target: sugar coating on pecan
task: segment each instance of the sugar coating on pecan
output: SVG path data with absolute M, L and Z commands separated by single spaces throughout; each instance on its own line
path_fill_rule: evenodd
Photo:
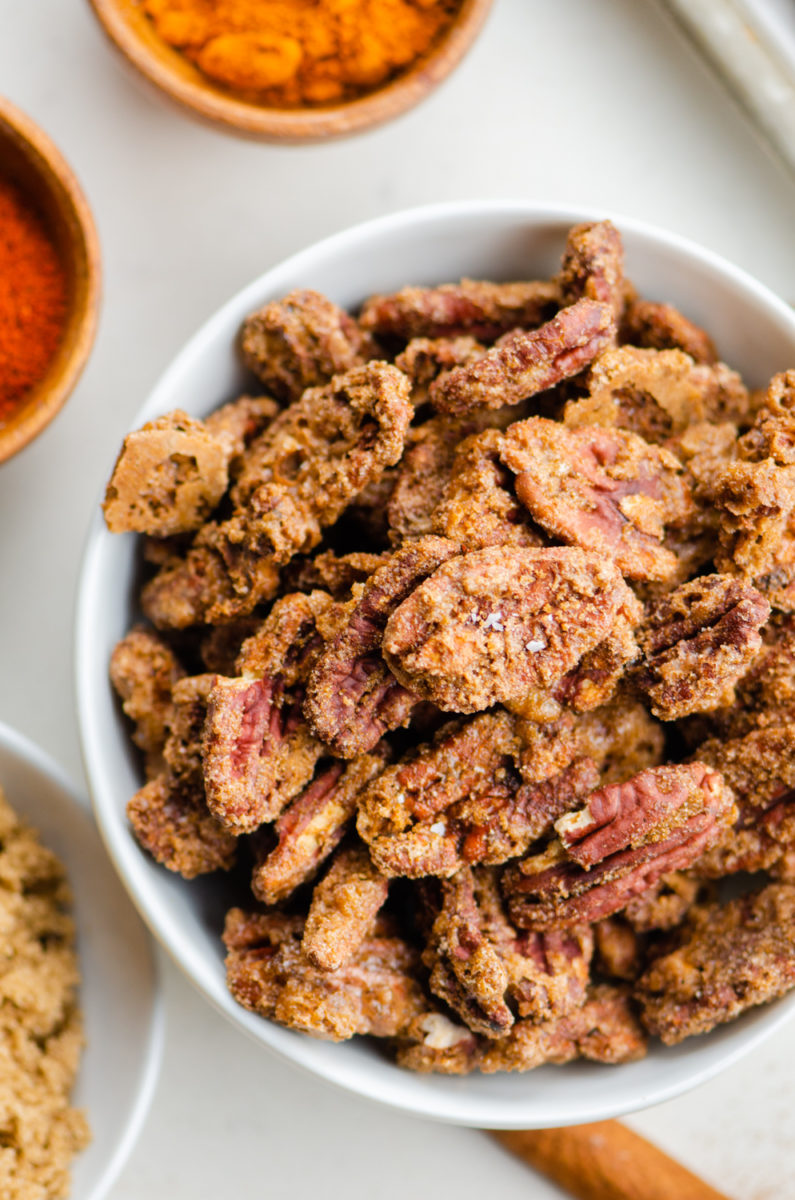
M 321 971 L 311 964 L 301 949 L 304 920 L 276 913 L 255 913 L 233 908 L 227 915 L 224 933 L 227 983 L 234 998 L 245 1007 L 293 1029 L 327 1040 L 342 1041 L 358 1033 L 382 1037 L 398 1037 L 407 1029 L 412 1019 L 428 1008 L 416 976 L 417 954 L 407 943 L 396 937 L 366 937 L 345 965 L 333 971 Z
M 550 776 L 524 783 L 518 768 L 524 751 L 513 720 L 505 711 L 480 716 L 469 722 L 443 727 L 432 744 L 421 748 L 387 769 L 361 795 L 356 828 L 369 845 L 373 860 L 384 874 L 419 878 L 427 875 L 452 876 L 463 866 L 475 863 L 499 864 L 524 852 L 531 843 L 551 828 L 552 822 L 599 782 L 595 765 L 588 759 L 579 759 L 556 769 L 550 765 Z
M 713 715 L 714 732 L 720 732 L 730 737 L 739 736 L 756 728 L 785 724 L 795 721 L 795 617 L 791 614 L 775 614 L 762 633 L 763 645 L 749 669 L 739 682 L 736 689 L 736 704 Z
M 282 300 L 269 303 L 246 319 L 241 336 L 241 346 L 244 362 L 272 394 L 287 402 L 297 400 L 306 388 L 325 384 L 334 375 L 347 371 L 361 362 L 361 333 L 355 321 L 343 310 L 320 293 L 305 289 L 293 291 Z
M 329 640 L 310 675 L 304 711 L 314 731 L 338 755 L 348 758 L 371 749 L 386 732 L 406 724 L 418 699 L 396 680 L 382 657 L 381 648 L 384 630 L 391 613 L 422 579 L 457 552 L 456 544 L 441 538 L 427 537 L 411 541 L 393 554 L 357 589 L 336 635 Z
M 477 712 L 498 703 L 527 705 L 533 698 L 546 695 L 613 629 L 619 614 L 639 616 L 638 603 L 609 559 L 575 548 L 538 549 L 497 546 L 459 556 L 441 566 L 398 607 L 389 618 L 383 638 L 384 656 L 400 682 L 446 711 Z
M 770 725 L 735 739 L 716 738 L 703 743 L 698 750 L 699 757 L 721 772 L 737 798 L 738 816 L 719 843 L 694 864 L 694 871 L 699 875 L 714 878 L 737 872 L 768 869 L 781 859 L 795 842 L 795 723 Z
M 600 919 L 622 910 L 630 900 L 652 887 L 662 875 L 689 866 L 717 841 L 737 816 L 732 794 L 719 773 L 699 762 L 650 768 L 632 779 L 600 788 L 589 796 L 584 807 L 563 816 L 554 824 L 559 837 L 542 853 L 530 856 L 508 870 L 506 880 L 511 918 L 521 927 L 541 929 Z
M 711 365 L 719 360 L 713 340 L 705 330 L 690 320 L 671 304 L 633 298 L 626 306 L 621 321 L 619 335 L 621 341 L 634 346 L 659 350 L 680 349 L 696 362 Z
M 487 1037 L 500 1037 L 514 1024 L 514 1015 L 539 1021 L 565 1015 L 584 1002 L 593 942 L 588 928 L 547 934 L 517 933 L 506 918 L 493 870 L 481 868 L 473 871 L 466 867 L 441 884 L 441 906 L 432 927 L 423 960 L 430 970 L 430 989 L 453 1008 L 472 1031 Z
M 306 920 L 302 942 L 302 950 L 312 965 L 323 971 L 334 971 L 349 961 L 373 929 L 376 916 L 387 899 L 389 882 L 373 865 L 366 847 L 359 844 L 342 849 L 335 856 L 328 871 L 314 889 Z
M 770 616 L 770 607 L 763 595 L 733 576 L 714 574 L 690 581 L 650 606 L 637 636 L 644 653 L 643 663 L 634 676 L 635 684 L 651 698 L 653 715 L 664 720 L 674 720 L 698 712 L 708 712 L 733 702 L 736 684 L 749 667 L 762 644 L 760 630 Z
M 694 362 L 690 356 L 677 349 L 647 349 L 629 346 L 607 348 L 594 362 L 588 377 L 588 395 L 567 405 L 564 411 L 564 423 L 571 428 L 590 426 L 625 428 L 654 443 L 684 432 L 692 423 L 737 421 L 748 417 L 751 407 L 750 396 L 739 375 L 722 363 L 709 365 Z
M 495 545 L 538 546 L 544 543 L 540 532 L 534 529 L 515 493 L 513 475 L 503 464 L 500 457 L 504 444 L 504 436 L 498 429 L 489 429 L 465 438 L 457 446 L 445 441 L 446 452 L 449 456 L 447 475 L 436 474 L 433 489 L 436 507 L 428 513 L 428 522 L 433 531 L 459 543 L 465 553 Z M 440 422 L 450 418 L 437 418 Z
M 556 422 L 537 417 L 512 425 L 506 434 L 501 459 L 516 474 L 515 492 L 534 520 L 549 533 L 562 541 L 611 556 L 621 572 L 631 579 L 665 579 L 676 573 L 677 557 L 663 545 L 666 525 L 682 521 L 692 505 L 680 462 L 665 450 L 621 429 L 569 429 Z
M 701 898 L 704 891 L 704 882 L 695 876 L 695 865 L 692 874 L 678 871 L 663 875 L 655 885 L 629 902 L 623 912 L 623 917 L 636 932 L 641 933 L 670 930 L 681 924 L 690 909 Z
M 583 297 L 609 305 L 616 320 L 620 319 L 624 307 L 623 244 L 619 231 L 610 220 L 576 225 L 569 231 L 558 278 L 564 303 L 571 304 Z
M 599 974 L 613 980 L 619 980 L 632 982 L 638 978 L 643 960 L 642 943 L 635 928 L 621 916 L 611 916 L 595 923 L 592 928 L 594 941 L 595 965 Z
M 330 598 L 317 593 L 288 595 L 276 603 L 259 631 L 243 644 L 237 666 L 246 673 L 232 678 L 216 676 L 209 698 L 203 750 L 205 784 L 210 809 L 232 832 L 250 832 L 278 815 L 288 802 L 307 784 L 324 749 L 305 724 L 301 710 L 305 680 L 322 642 L 316 636 L 316 622 Z
M 163 774 L 149 781 L 127 802 L 127 816 L 138 843 L 160 864 L 188 879 L 220 870 L 229 870 L 235 864 L 237 839 L 218 822 L 208 810 L 201 787 Z
M 260 603 L 270 599 L 277 593 L 279 586 L 279 571 L 271 559 L 241 553 L 234 558 L 235 570 L 234 579 L 223 554 L 210 543 L 218 526 L 214 524 L 211 531 L 206 524 L 202 531 L 206 544 L 190 547 L 185 554 L 168 553 L 157 572 L 143 587 L 141 593 L 141 606 L 146 616 L 158 628 L 180 630 L 204 624 L 228 621 L 247 615 Z M 224 544 L 223 548 L 230 559 L 229 547 Z
M 245 395 L 229 402 L 208 415 L 204 420 L 205 427 L 212 436 L 224 444 L 229 458 L 229 470 L 230 480 L 234 480 L 242 467 L 245 451 L 255 438 L 260 435 L 281 409 L 271 397 Z
M 603 983 L 592 986 L 587 1002 L 568 1016 L 539 1024 L 528 1020 L 518 1021 L 504 1038 L 493 1041 L 484 1047 L 478 1059 L 478 1069 L 488 1074 L 500 1071 L 527 1071 L 548 1063 L 560 1065 L 581 1057 L 593 1061 L 612 1064 L 635 1061 L 645 1055 L 648 1040 L 635 1012 L 626 986 Z
M 129 434 L 125 439 L 106 490 L 102 508 L 110 532 L 136 532 L 165 537 L 198 529 L 217 505 L 227 489 L 230 451 L 226 443 L 210 433 L 204 423 L 189 416 L 183 410 L 174 410 Z
M 396 338 L 405 341 L 416 338 L 454 338 L 464 334 L 487 342 L 510 330 L 537 326 L 554 313 L 560 303 L 560 290 L 555 280 L 498 283 L 465 279 L 456 284 L 444 284 L 432 288 L 406 287 L 391 295 L 376 295 L 369 298 L 362 307 L 359 318 L 361 328 L 380 337 Z
M 469 363 L 485 353 L 486 347 L 474 337 L 463 335 L 461 336 L 432 338 L 414 337 L 395 359 L 395 365 L 407 375 L 411 382 L 411 399 L 416 409 L 426 403 L 429 385 L 444 371 Z
M 550 388 L 584 370 L 615 336 L 615 322 L 610 305 L 583 298 L 561 311 L 545 324 L 531 331 L 520 330 L 507 334 L 483 356 L 470 364 L 452 369 L 429 385 L 429 400 L 441 413 L 462 414 L 477 408 L 498 408 L 508 404 L 515 404 Z
M 319 588 L 331 594 L 335 600 L 349 600 L 355 584 L 365 582 L 386 560 L 385 554 L 361 551 L 339 555 L 330 550 L 318 552 L 312 557 L 295 560 L 284 569 L 283 578 L 289 590 L 308 592 Z
M 168 733 L 168 726 L 173 713 L 172 693 L 174 685 L 186 674 L 173 652 L 162 638 L 141 626 L 136 626 L 114 647 L 110 663 L 110 679 L 121 700 L 124 712 L 135 725 L 131 738 L 139 748 L 144 751 L 148 761 L 156 764 L 164 746 Z
M 767 1003 L 795 986 L 795 887 L 787 884 L 772 884 L 755 894 L 745 895 L 722 905 L 713 904 L 694 909 L 681 933 L 676 948 L 656 959 L 637 983 L 633 993 L 641 1008 L 642 1021 L 648 1030 L 670 1046 L 689 1036 L 704 1033 L 757 1005 Z
M 313 877 L 326 858 L 331 854 L 342 839 L 355 814 L 357 799 L 362 789 L 383 769 L 386 751 L 359 756 L 348 764 L 334 762 L 319 770 L 315 778 L 289 805 L 281 814 L 275 824 L 276 845 L 264 854 L 258 853 L 252 877 L 252 890 L 256 898 L 270 905 L 281 903 L 298 887 Z

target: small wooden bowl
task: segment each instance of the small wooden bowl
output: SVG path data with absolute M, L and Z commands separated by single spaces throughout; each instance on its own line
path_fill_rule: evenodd
M 66 274 L 68 305 L 66 324 L 59 346 L 44 376 L 27 394 L 6 422 L 0 424 L 0 462 L 5 461 L 35 438 L 59 411 L 75 385 L 88 357 L 95 335 L 99 303 L 100 257 L 98 240 L 91 212 L 70 169 L 53 143 L 31 120 L 7 101 L 0 97 L 0 176 L 15 183 L 40 214 L 60 256 Z
M 394 81 L 361 98 L 329 106 L 288 109 L 271 108 L 239 97 L 209 80 L 187 58 L 160 39 L 151 20 L 145 15 L 139 0 L 89 0 L 109 40 L 139 73 L 193 116 L 241 136 L 263 141 L 293 143 L 317 141 L 349 135 L 388 121 L 417 104 L 455 68 L 474 41 L 492 5 L 492 0 L 463 0 L 459 14 L 433 49 Z

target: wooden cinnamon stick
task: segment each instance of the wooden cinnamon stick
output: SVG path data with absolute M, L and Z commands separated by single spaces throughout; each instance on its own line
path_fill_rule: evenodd
M 610 1120 L 586 1125 L 537 1131 L 494 1131 L 494 1135 L 504 1146 L 579 1200 L 727 1200 L 729 1199 L 619 1121 Z

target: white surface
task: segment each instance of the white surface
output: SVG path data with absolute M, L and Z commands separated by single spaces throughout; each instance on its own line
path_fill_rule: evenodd
M 57 853 L 65 865 L 72 891 L 81 975 L 81 1002 L 86 1040 L 73 1097 L 74 1105 L 90 1114 L 93 1140 L 74 1162 L 72 1176 L 74 1200 L 103 1200 L 124 1164 L 148 1112 L 162 1056 L 164 1010 L 152 943 L 112 868 L 88 811 L 87 799 L 76 790 L 58 766 L 29 741 L 0 722 L 0 786 L 20 818 L 38 831 L 44 844 Z
M 261 1044 L 349 1090 L 411 1113 L 487 1128 L 535 1128 L 606 1119 L 675 1096 L 749 1052 L 787 1020 L 795 1003 L 795 994 L 675 1049 L 654 1045 L 644 1060 L 619 1068 L 580 1063 L 518 1075 L 471 1076 L 465 1079 L 418 1076 L 400 1069 L 360 1039 L 338 1046 L 295 1035 L 240 1008 L 226 991 L 220 933 L 230 900 L 222 878 L 187 883 L 162 870 L 134 844 L 124 813 L 128 798 L 144 781 L 108 679 L 108 664 L 114 645 L 138 619 L 134 590 L 139 561 L 138 539 L 111 535 L 98 512 L 92 525 L 78 597 L 76 663 L 78 708 L 85 760 L 100 829 L 113 858 L 150 927 L 203 993 L 232 1021 Z M 491 201 L 428 206 L 365 223 L 307 249 L 267 273 L 224 305 L 184 348 L 134 419 L 134 427 L 176 408 L 200 417 L 246 388 L 246 376 L 233 349 L 245 315 L 309 282 L 345 308 L 356 308 L 368 294 L 391 292 L 408 280 L 435 283 L 468 275 L 478 278 L 548 278 L 559 263 L 568 227 L 599 214 L 588 210 L 544 210 L 532 205 Z M 795 312 L 744 273 L 678 238 L 614 215 L 623 235 L 627 272 L 642 295 L 666 297 L 699 323 L 708 321 L 718 349 L 754 388 L 795 360 Z
M 287 253 L 361 219 L 422 202 L 482 196 L 510 197 L 613 208 L 683 233 L 736 261 L 788 299 L 795 299 L 795 251 L 792 222 L 795 189 L 674 26 L 647 0 L 499 0 L 479 44 L 447 85 L 411 115 L 361 138 L 324 147 L 275 148 L 240 142 L 191 123 L 138 89 L 118 68 L 80 0 L 0 0 L 0 88 L 46 127 L 78 170 L 97 215 L 105 252 L 106 302 L 97 348 L 80 386 L 62 414 L 35 445 L 0 470 L 0 716 L 32 736 L 77 777 L 80 765 L 71 683 L 72 603 L 82 543 L 103 473 L 125 428 L 176 349 L 233 292 Z M 496 1194 L 503 1200 L 550 1199 L 558 1194 L 476 1133 L 402 1117 L 332 1090 L 259 1050 L 226 1023 L 167 965 L 168 1038 L 163 1075 L 140 1141 L 110 1200 L 213 1200 L 230 1194 L 242 1200 L 309 1200 L 319 1193 L 382 1200 L 454 1190 L 462 1200 Z M 631 1121 L 729 1193 L 744 1200 L 790 1200 L 795 1124 L 790 1103 L 794 1024 L 753 1057 L 695 1092 Z

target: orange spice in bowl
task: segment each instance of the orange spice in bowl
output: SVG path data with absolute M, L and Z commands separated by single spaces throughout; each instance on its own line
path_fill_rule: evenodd
M 428 52 L 450 25 L 461 6 L 461 0 L 219 0 L 144 0 L 143 6 L 161 39 L 193 61 L 202 73 L 216 83 L 266 105 L 285 108 L 335 103 L 359 97 L 387 83 Z
M 30 390 L 44 375 L 61 341 L 67 316 L 67 280 L 59 255 L 39 215 L 17 186 L 0 177 L 0 425 L 11 416 Z

